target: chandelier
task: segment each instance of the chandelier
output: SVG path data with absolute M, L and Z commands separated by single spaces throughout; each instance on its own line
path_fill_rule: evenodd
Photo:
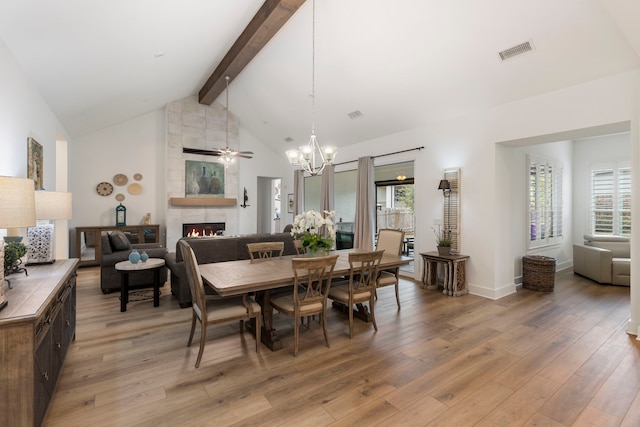
M 312 80 L 311 103 L 312 111 L 311 136 L 307 145 L 299 147 L 299 150 L 289 150 L 285 152 L 291 165 L 300 167 L 314 176 L 318 174 L 324 169 L 327 164 L 333 164 L 337 151 L 336 146 L 326 146 L 320 147 L 317 141 L 315 133 L 315 0 L 312 1 Z M 321 162 L 317 167 L 317 161 Z

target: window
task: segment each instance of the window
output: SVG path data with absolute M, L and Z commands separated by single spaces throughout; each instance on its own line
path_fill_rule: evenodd
M 561 163 L 533 155 L 527 155 L 528 169 L 528 220 L 529 248 L 561 243 L 563 235 L 562 212 L 562 190 L 563 168 Z
M 620 165 L 608 164 L 593 166 L 591 173 L 591 232 L 595 234 L 618 235 L 630 236 L 631 232 L 631 171 L 629 165 Z

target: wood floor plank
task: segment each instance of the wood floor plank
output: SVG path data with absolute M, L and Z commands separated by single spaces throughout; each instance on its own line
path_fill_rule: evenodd
M 566 271 L 556 275 L 554 292 L 539 292 L 523 289 L 496 302 L 472 295 L 454 298 L 421 288 L 419 284 L 402 278 L 400 285 L 402 309 L 397 309 L 393 287 L 381 289 L 375 306 L 379 331 L 357 319 L 353 339 L 348 336 L 347 316 L 334 308 L 327 311 L 331 347 L 326 347 L 320 324 L 316 321 L 301 330 L 299 356 L 293 357 L 293 324 L 289 317 L 276 315 L 273 322 L 285 348 L 274 353 L 265 347 L 257 355 L 253 336 L 240 332 L 238 322 L 210 329 L 200 368 L 194 366 L 199 345 L 186 346 L 191 320 L 191 309 L 181 309 L 165 283 L 158 308 L 149 301 L 132 302 L 125 313 L 119 311 L 119 294 L 101 294 L 98 268 L 83 268 L 78 273 L 77 327 L 43 426 L 284 426 L 369 425 L 534 426 L 607 425 L 640 426 L 640 342 L 625 333 L 629 312 L 629 288 L 599 285 Z

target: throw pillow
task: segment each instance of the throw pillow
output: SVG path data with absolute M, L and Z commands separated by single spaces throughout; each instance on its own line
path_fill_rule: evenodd
M 115 230 L 117 231 L 112 231 L 109 235 L 109 239 L 110 243 L 114 250 L 120 251 L 127 250 L 131 249 L 131 245 L 128 239 L 122 231 Z

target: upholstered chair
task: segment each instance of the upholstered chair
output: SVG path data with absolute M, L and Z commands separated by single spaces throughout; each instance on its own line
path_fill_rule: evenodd
M 401 256 L 404 237 L 404 232 L 399 230 L 387 229 L 382 229 L 379 231 L 376 249 L 379 250 L 385 250 L 386 253 Z M 399 267 L 381 271 L 378 278 L 377 283 L 378 288 L 386 286 L 395 285 L 396 298 L 398 309 L 401 308 L 399 296 Z

